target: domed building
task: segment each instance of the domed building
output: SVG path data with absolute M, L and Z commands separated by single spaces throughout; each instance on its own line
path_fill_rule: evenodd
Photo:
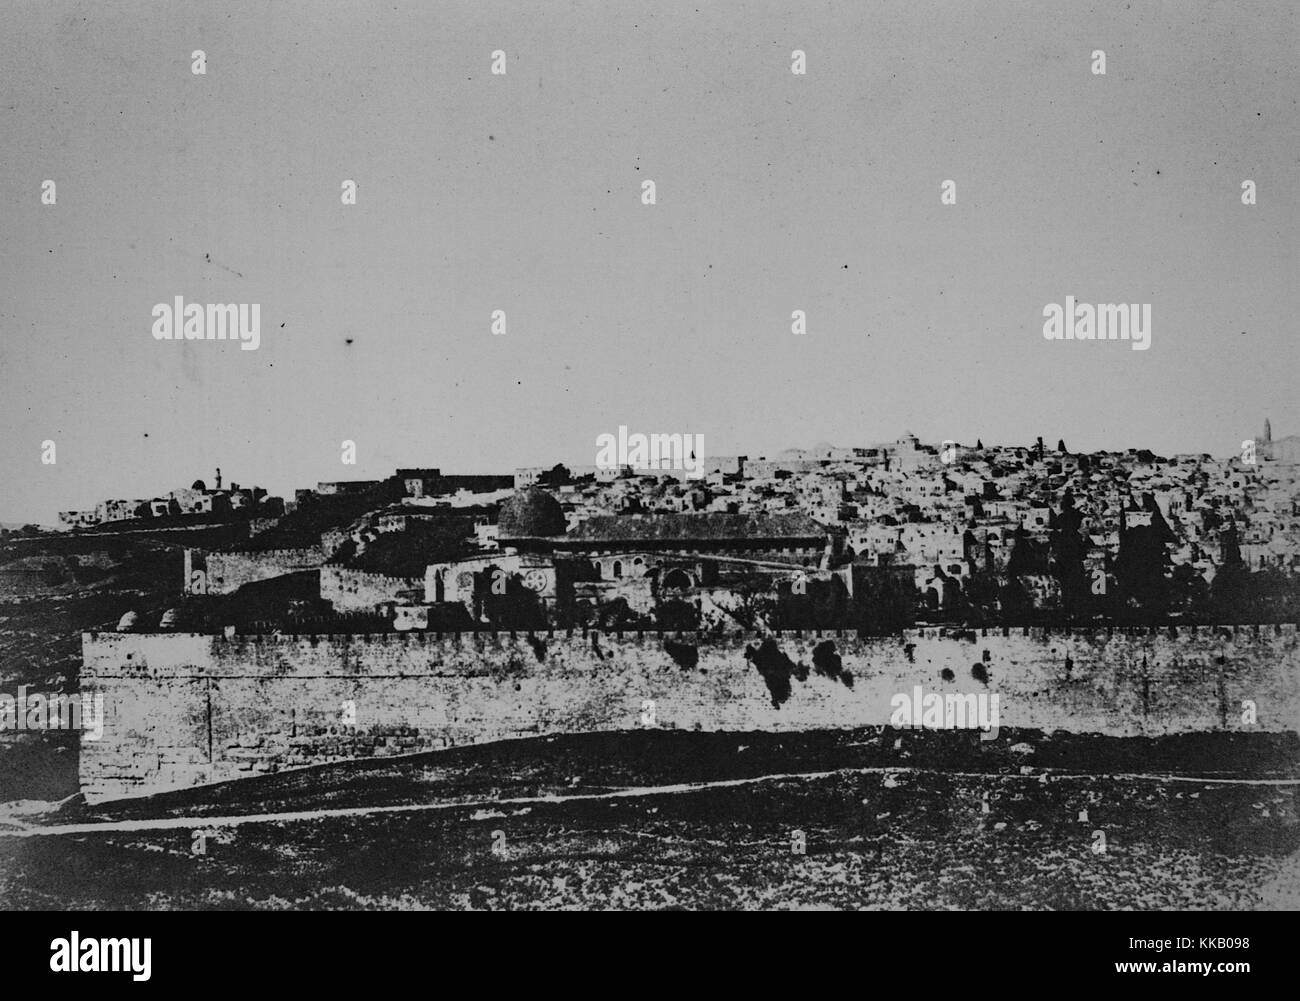
M 548 492 L 535 486 L 519 491 L 502 503 L 498 518 L 498 537 L 501 543 L 508 543 L 518 540 L 545 538 L 563 535 L 566 530 L 566 520 L 560 503 Z

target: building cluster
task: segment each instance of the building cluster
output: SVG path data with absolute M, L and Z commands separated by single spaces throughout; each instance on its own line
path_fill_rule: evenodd
M 140 499 L 107 499 L 99 502 L 93 509 L 60 511 L 58 515 L 59 525 L 64 528 L 90 528 L 107 524 L 159 518 L 193 516 L 234 516 L 258 514 L 279 514 L 283 507 L 279 498 L 270 497 L 265 489 L 258 487 L 241 487 L 237 482 L 223 488 L 221 471 L 218 467 L 212 489 L 201 480 L 196 480 L 190 487 L 174 490 L 164 496 Z
M 1180 614 L 1210 593 L 1221 573 L 1300 580 L 1300 437 L 1274 441 L 1268 427 L 1230 460 L 1202 454 L 1161 457 L 1146 451 L 1072 453 L 1061 440 L 1056 446 L 925 445 L 909 434 L 889 443 L 855 449 L 821 445 L 754 459 L 744 456 L 708 458 L 699 479 L 668 470 L 538 467 L 503 476 L 444 476 L 438 469 L 402 469 L 386 480 L 324 483 L 298 494 L 278 526 L 245 542 L 240 553 L 211 553 L 186 563 L 210 575 L 192 593 L 229 594 L 252 582 L 319 568 L 319 612 L 384 617 L 395 629 L 524 628 L 687 628 L 829 625 L 885 628 L 924 619 L 996 621 L 1020 614 L 1062 612 L 1072 618 L 1095 618 L 1147 603 Z
M 638 515 L 797 515 L 817 523 L 832 543 L 826 552 L 865 566 L 907 568 L 919 593 L 941 606 L 979 573 L 1005 577 L 1019 544 L 1026 570 L 1033 570 L 1034 555 L 1049 554 L 1063 530 L 1077 537 L 1077 554 L 1091 587 L 1102 594 L 1111 582 L 1125 532 L 1159 523 L 1171 567 L 1186 566 L 1208 586 L 1221 566 L 1239 557 L 1247 569 L 1279 568 L 1291 574 L 1300 567 L 1300 436 L 1273 441 L 1269 427 L 1238 457 L 1218 460 L 1204 453 L 1163 458 L 1144 450 L 1079 454 L 1038 444 L 1026 448 L 922 444 L 910 434 L 888 444 L 867 448 L 838 448 L 822 445 L 752 462 L 744 457 L 706 460 L 707 476 L 696 482 L 624 469 L 618 477 L 579 476 L 565 470 L 519 470 L 517 486 L 544 483 L 560 503 L 570 537 L 582 538 L 613 523 L 635 525 Z M 1052 566 L 1044 565 L 1037 585 L 1040 599 L 1051 600 Z

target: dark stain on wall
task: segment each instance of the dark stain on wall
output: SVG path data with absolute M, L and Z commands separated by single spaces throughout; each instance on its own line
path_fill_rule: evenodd
M 832 641 L 826 640 L 816 645 L 812 654 L 813 666 L 818 675 L 841 681 L 846 687 L 852 688 L 854 680 L 852 672 L 843 667 L 841 657 Z
M 745 656 L 761 674 L 769 690 L 774 708 L 778 708 L 791 697 L 792 690 L 790 680 L 792 676 L 801 681 L 807 680 L 808 672 L 806 665 L 792 661 L 778 646 L 773 638 L 767 637 L 756 647 L 747 647 Z
M 676 641 L 672 639 L 664 639 L 664 649 L 683 671 L 693 670 L 697 667 L 699 659 L 698 647 L 692 644 Z

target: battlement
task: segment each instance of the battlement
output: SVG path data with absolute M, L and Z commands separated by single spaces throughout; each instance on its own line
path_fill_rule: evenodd
M 319 558 L 323 558 L 322 551 L 319 545 L 305 547 L 278 549 L 256 550 L 213 550 L 206 553 L 208 560 L 215 557 L 222 558 L 263 559 L 268 561 Z
M 327 564 L 321 568 L 324 573 L 336 575 L 341 578 L 355 578 L 385 584 L 401 584 L 410 586 L 417 585 L 422 586 L 424 581 L 424 573 L 414 577 L 404 577 L 385 574 L 378 572 Z
M 702 645 L 729 645 L 758 642 L 764 639 L 822 639 L 892 641 L 903 643 L 916 639 L 968 641 L 1000 637 L 1027 637 L 1038 642 L 1065 637 L 1097 644 L 1118 637 L 1146 637 L 1174 641 L 1192 641 L 1216 638 L 1249 640 L 1272 637 L 1295 637 L 1300 634 L 1300 626 L 1295 623 L 1107 627 L 1085 626 L 982 627 L 970 630 L 951 627 L 923 627 L 882 634 L 850 629 L 736 630 L 717 632 L 656 629 L 604 630 L 585 628 L 532 630 L 390 631 L 364 632 L 286 632 L 262 622 L 263 631 L 222 634 L 165 632 L 155 633 L 83 632 L 83 641 L 104 636 L 205 637 L 228 644 L 309 641 L 315 643 L 338 640 L 359 643 L 398 642 L 412 644 L 474 641 L 494 645 L 538 639 L 606 638 L 635 640 L 665 638 Z M 369 619 L 374 615 L 351 612 L 339 614 L 339 619 Z M 366 574 L 388 582 L 407 584 L 413 579 Z
M 84 633 L 81 691 L 103 693 L 106 714 L 102 740 L 81 743 L 82 789 L 91 801 L 196 785 L 354 756 L 425 751 L 447 746 L 527 736 L 660 727 L 712 731 L 847 729 L 890 724 L 892 699 L 921 685 L 927 692 L 998 695 L 1002 726 L 1124 736 L 1213 731 L 1295 731 L 1300 717 L 1300 639 L 1295 624 L 1252 626 L 964 630 L 932 626 L 879 637 L 846 630 L 736 631 L 723 635 L 670 631 L 309 632 L 300 634 Z M 402 728 L 393 742 L 375 735 Z M 356 714 L 340 730 L 340 712 Z
M 424 577 L 406 578 L 339 566 L 326 565 L 321 568 L 320 585 L 320 596 L 330 602 L 336 610 L 358 612 L 373 610 L 379 603 L 398 599 L 403 592 L 417 589 L 423 592 Z

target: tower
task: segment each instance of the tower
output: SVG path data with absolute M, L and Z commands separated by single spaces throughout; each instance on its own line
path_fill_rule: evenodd
M 222 480 L 221 471 L 219 467 L 216 468 L 215 483 L 215 490 L 219 491 L 221 488 Z
M 1266 418 L 1264 426 L 1264 434 L 1263 439 L 1264 443 L 1271 443 L 1271 424 L 1268 418 Z

